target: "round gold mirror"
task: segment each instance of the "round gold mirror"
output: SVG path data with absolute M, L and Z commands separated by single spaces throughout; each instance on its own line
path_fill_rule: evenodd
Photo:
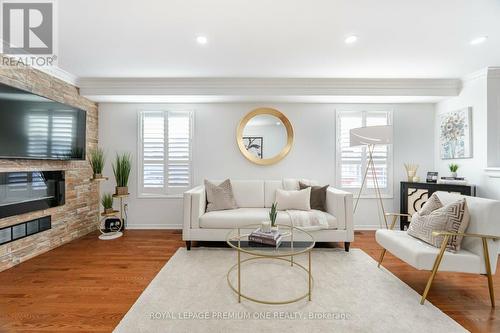
M 276 109 L 268 108 L 261 108 L 253 110 L 249 113 L 240 121 L 237 131 L 237 143 L 242 154 L 250 161 L 256 164 L 263 165 L 272 165 L 282 160 L 289 152 L 292 146 L 294 135 L 292 126 L 287 117 Z

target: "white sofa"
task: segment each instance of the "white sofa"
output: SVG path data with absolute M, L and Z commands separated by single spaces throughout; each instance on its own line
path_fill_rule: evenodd
M 183 238 L 189 251 L 192 241 L 224 241 L 229 231 L 237 227 L 252 224 L 259 224 L 264 220 L 268 220 L 269 209 L 275 200 L 276 189 L 298 189 L 298 180 L 289 180 L 231 180 L 232 189 L 239 209 L 206 212 L 206 192 L 204 186 L 198 186 L 184 193 L 184 215 Z M 317 242 L 344 242 L 345 250 L 349 250 L 350 242 L 354 240 L 352 194 L 329 186 L 326 200 L 327 218 L 330 228 L 311 232 Z M 279 211 L 277 218 L 278 224 L 292 224 L 289 215 L 284 211 Z M 314 185 L 317 182 L 308 182 Z

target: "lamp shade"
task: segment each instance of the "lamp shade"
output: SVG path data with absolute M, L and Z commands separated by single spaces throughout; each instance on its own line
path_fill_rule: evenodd
M 393 131 L 391 125 L 385 125 L 381 126 L 373 126 L 354 128 L 350 130 L 350 147 L 360 146 L 367 145 L 383 145 L 392 144 L 393 138 Z

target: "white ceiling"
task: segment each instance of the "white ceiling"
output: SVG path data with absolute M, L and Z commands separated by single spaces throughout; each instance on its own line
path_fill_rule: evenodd
M 58 1 L 59 19 L 59 67 L 79 77 L 378 77 L 435 77 L 455 78 L 488 66 L 500 66 L 500 0 L 427 0 L 411 1 L 389 0 L 192 0 L 66 0 Z M 484 35 L 490 37 L 484 44 L 469 46 L 470 39 Z M 352 45 L 345 45 L 344 38 L 351 34 L 358 35 L 359 41 Z M 208 36 L 209 43 L 202 47 L 196 43 L 196 35 Z

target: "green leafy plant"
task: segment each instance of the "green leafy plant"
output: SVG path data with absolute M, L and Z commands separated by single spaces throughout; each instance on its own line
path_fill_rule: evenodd
M 269 215 L 269 217 L 271 222 L 271 226 L 274 227 L 276 226 L 277 210 L 277 203 L 273 203 L 270 210 Z
M 99 148 L 97 148 L 90 151 L 90 164 L 93 170 L 94 175 L 101 174 L 103 170 L 105 162 L 105 155 L 103 150 Z
M 106 193 L 102 195 L 101 199 L 101 203 L 105 210 L 108 210 L 113 208 L 113 198 L 111 194 L 107 193 Z
M 131 157 L 129 153 L 125 153 L 121 155 L 116 155 L 115 163 L 112 164 L 113 172 L 115 177 L 116 183 L 118 187 L 127 187 L 130 173 L 131 169 Z
M 455 172 L 453 173 L 457 172 L 458 168 L 459 168 L 458 164 L 452 163 L 453 164 L 449 164 L 449 168 L 450 172 Z

